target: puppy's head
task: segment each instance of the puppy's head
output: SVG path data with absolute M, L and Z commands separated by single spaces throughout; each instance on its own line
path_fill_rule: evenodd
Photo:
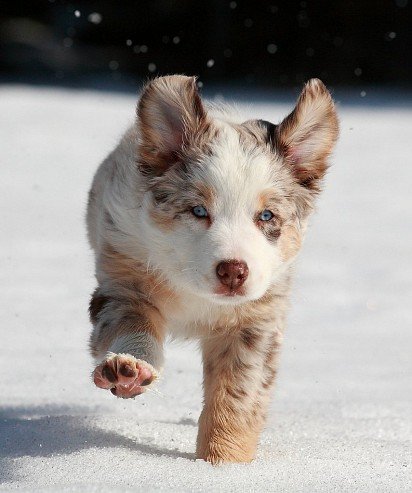
M 332 98 L 321 81 L 314 79 L 306 84 L 293 111 L 278 125 L 260 120 L 250 120 L 242 123 L 231 121 L 229 117 L 206 109 L 199 96 L 194 78 L 179 76 L 156 78 L 146 86 L 138 106 L 138 125 L 140 129 L 139 158 L 140 171 L 146 176 L 147 189 L 144 204 L 145 236 L 150 248 L 150 261 L 177 289 L 190 291 L 221 304 L 235 304 L 260 298 L 284 273 L 299 250 L 306 224 L 327 167 L 327 160 L 338 135 L 338 123 Z

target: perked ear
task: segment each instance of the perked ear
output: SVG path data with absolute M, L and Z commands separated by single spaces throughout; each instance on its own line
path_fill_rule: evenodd
M 338 121 L 333 100 L 325 85 L 318 79 L 311 79 L 305 86 L 298 100 L 295 108 L 276 128 L 276 142 L 278 150 L 283 154 L 297 180 L 302 186 L 315 191 L 319 189 L 320 181 L 327 169 L 327 158 L 332 151 L 338 136 Z
M 156 78 L 149 82 L 144 89 L 137 108 L 138 123 L 140 131 L 139 156 L 140 169 L 147 174 L 160 175 L 172 165 L 179 161 L 179 154 L 184 146 L 193 140 L 199 132 L 204 132 L 207 127 L 207 117 L 197 89 L 195 77 L 176 75 Z

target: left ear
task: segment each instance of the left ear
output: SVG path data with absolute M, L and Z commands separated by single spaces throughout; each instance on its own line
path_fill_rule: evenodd
M 299 184 L 309 189 L 315 190 L 319 189 L 319 181 L 325 174 L 327 167 L 327 159 L 332 151 L 338 136 L 338 121 L 334 103 L 330 94 L 323 83 L 318 79 L 311 79 L 305 86 L 298 100 L 295 108 L 276 128 L 276 146 L 291 167 L 293 173 Z
M 139 158 L 141 172 L 148 174 L 159 175 L 178 162 L 179 154 L 184 146 L 195 140 L 198 135 L 205 133 L 209 125 L 207 116 L 198 92 L 195 78 L 179 75 L 171 75 L 157 78 L 149 82 L 144 89 L 137 108 L 137 114 L 140 133 Z

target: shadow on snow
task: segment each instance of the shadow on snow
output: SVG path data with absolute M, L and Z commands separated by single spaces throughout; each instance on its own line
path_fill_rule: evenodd
M 13 463 L 13 459 L 24 456 L 35 457 L 52 457 L 60 454 L 65 455 L 87 449 L 122 448 L 148 455 L 162 456 L 194 460 L 194 455 L 174 449 L 163 448 L 150 444 L 140 443 L 136 438 L 129 438 L 116 432 L 99 428 L 94 417 L 86 414 L 91 410 L 84 408 L 57 407 L 53 406 L 28 408 L 24 407 L 10 407 L 0 409 L 0 484 L 21 479 L 21 474 L 18 469 Z

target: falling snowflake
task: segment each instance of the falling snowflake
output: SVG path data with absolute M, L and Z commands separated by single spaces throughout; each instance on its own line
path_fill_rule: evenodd
M 209 59 L 206 64 L 208 68 L 212 68 L 213 67 L 215 63 L 214 59 Z
M 148 71 L 152 73 L 155 72 L 157 67 L 156 66 L 154 63 L 149 63 L 148 66 Z
M 75 10 L 74 13 L 75 17 L 79 18 L 81 16 L 81 12 L 79 10 Z
M 127 39 L 126 41 L 126 45 L 129 46 L 133 45 L 132 44 L 132 40 L 131 39 Z
M 275 54 L 276 53 L 278 48 L 277 49 L 277 45 L 273 44 L 269 44 L 268 46 L 267 44 L 267 49 L 268 53 L 273 54 Z
M 363 97 L 367 96 L 366 95 L 366 90 L 365 92 L 364 90 L 360 92 L 360 96 Z
M 102 16 L 100 13 L 94 12 L 88 15 L 88 21 L 94 24 L 100 24 L 102 20 Z
M 354 73 L 355 75 L 359 77 L 359 75 L 360 77 L 362 73 L 362 69 L 358 67 L 359 68 L 355 68 Z

